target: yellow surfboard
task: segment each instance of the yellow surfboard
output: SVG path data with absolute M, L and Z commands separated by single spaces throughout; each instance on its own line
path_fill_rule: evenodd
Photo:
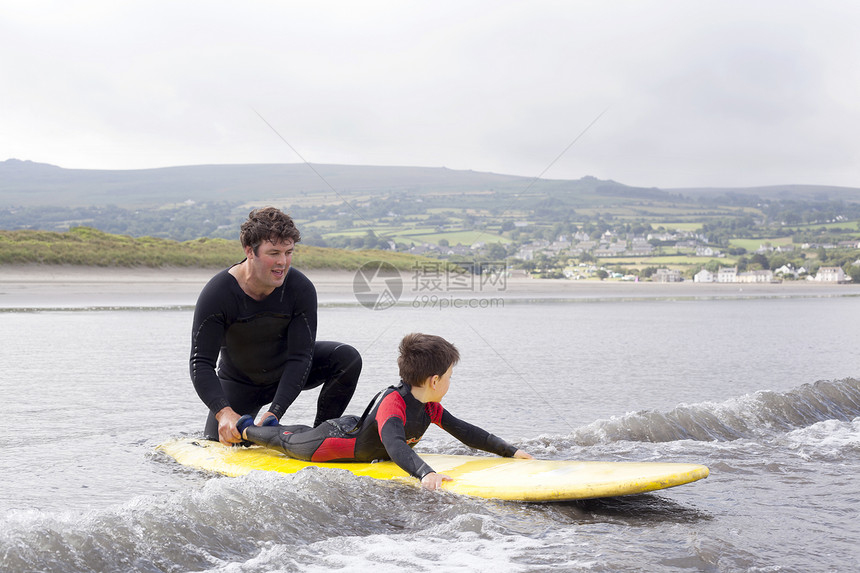
M 508 458 L 458 455 L 419 454 L 434 470 L 452 477 L 453 481 L 443 483 L 443 489 L 460 494 L 491 499 L 532 502 L 560 501 L 629 495 L 673 487 L 705 478 L 710 474 L 706 466 L 688 463 L 527 460 Z M 217 442 L 188 438 L 173 440 L 156 447 L 182 465 L 232 476 L 241 476 L 255 470 L 295 473 L 307 467 L 329 468 L 347 470 L 356 475 L 388 480 L 393 479 L 419 483 L 392 462 L 363 463 L 359 462 L 319 463 L 295 460 L 273 450 L 261 447 L 227 447 Z

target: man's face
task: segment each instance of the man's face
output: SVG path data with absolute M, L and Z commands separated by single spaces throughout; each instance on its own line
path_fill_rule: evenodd
M 290 266 L 294 248 L 294 241 L 289 240 L 274 242 L 268 240 L 259 245 L 256 252 L 250 247 L 246 247 L 245 251 L 251 270 L 251 279 L 260 287 L 270 291 L 281 286 L 285 279 L 288 270 Z

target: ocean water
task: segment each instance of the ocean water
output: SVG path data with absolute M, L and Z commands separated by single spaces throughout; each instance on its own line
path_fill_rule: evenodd
M 206 414 L 188 379 L 187 362 L 192 310 L 183 307 L 52 310 L 0 309 L 0 411 L 4 431 L 0 435 L 0 572 L 145 571 L 149 572 L 398 571 L 855 571 L 860 563 L 860 347 L 860 298 L 852 296 L 755 299 L 508 303 L 499 308 L 421 309 L 406 306 L 374 311 L 348 304 L 320 308 L 320 338 L 347 341 L 363 352 L 364 370 L 350 412 L 360 413 L 376 391 L 397 381 L 396 347 L 404 333 L 423 330 L 450 338 L 462 352 L 444 406 L 541 458 L 705 463 L 712 470 L 709 479 L 651 494 L 567 503 L 527 504 L 472 499 L 325 470 L 307 470 L 295 475 L 254 474 L 234 479 L 186 469 L 153 450 L 157 444 L 174 437 L 199 434 Z M 463 454 L 469 450 L 431 427 L 418 449 Z M 309 392 L 290 409 L 287 420 L 309 422 L 316 394 Z

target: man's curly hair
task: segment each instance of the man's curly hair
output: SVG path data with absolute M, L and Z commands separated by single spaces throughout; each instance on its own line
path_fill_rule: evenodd
M 290 240 L 297 244 L 301 239 L 301 235 L 290 216 L 275 207 L 266 207 L 260 209 L 256 209 L 250 212 L 247 220 L 242 225 L 240 231 L 240 240 L 243 247 L 251 247 L 256 255 L 259 245 L 266 241 L 270 241 L 274 243 L 283 242 Z

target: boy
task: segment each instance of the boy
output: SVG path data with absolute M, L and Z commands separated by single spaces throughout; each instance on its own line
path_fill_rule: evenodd
M 459 360 L 459 352 L 452 344 L 438 336 L 414 333 L 404 337 L 400 344 L 398 361 L 401 383 L 383 390 L 369 405 L 361 417 L 347 416 L 330 420 L 312 429 L 306 426 L 253 426 L 253 417 L 245 416 L 236 424 L 244 438 L 253 443 L 275 449 L 297 459 L 320 462 L 331 461 L 357 461 L 368 462 L 379 459 L 390 459 L 405 471 L 420 480 L 422 487 L 432 491 L 453 478 L 435 472 L 411 449 L 421 438 L 431 422 L 438 425 L 466 445 L 502 456 L 531 459 L 531 455 L 495 436 L 448 413 L 439 403 L 448 390 L 453 367 Z

